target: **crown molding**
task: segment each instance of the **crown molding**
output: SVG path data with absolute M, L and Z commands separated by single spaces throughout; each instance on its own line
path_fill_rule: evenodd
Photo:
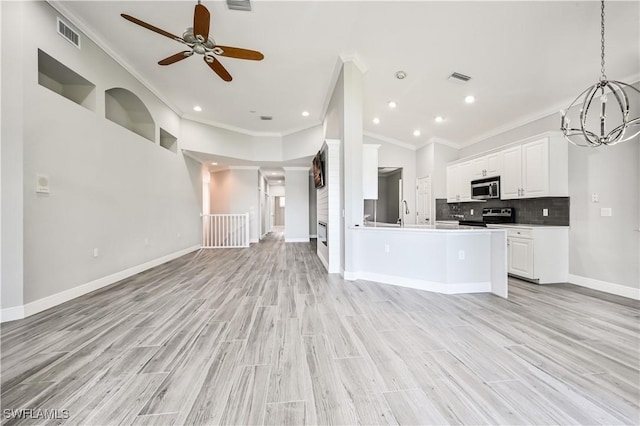
M 153 85 L 145 79 L 138 73 L 118 54 L 105 43 L 103 39 L 96 34 L 93 30 L 86 26 L 78 16 L 73 13 L 64 5 L 58 0 L 45 0 L 48 4 L 70 22 L 120 66 L 121 66 L 147 89 L 175 113 L 179 116 L 183 115 L 182 110 L 166 97 Z
M 357 53 L 350 53 L 348 54 L 341 54 L 339 57 L 343 64 L 348 62 L 352 62 L 359 70 L 363 75 L 368 71 L 368 67 Z
M 228 169 L 231 170 L 258 170 L 261 168 L 258 166 L 228 166 Z
M 392 138 L 381 135 L 368 131 L 363 131 L 363 135 L 384 142 L 402 147 L 411 150 L 415 151 L 418 149 L 415 145 L 405 142 Z
M 285 172 L 288 171 L 308 171 L 310 170 L 310 166 L 294 166 L 290 167 L 288 166 L 284 166 L 286 167 L 282 167 Z
M 471 139 L 460 144 L 459 148 L 464 148 L 486 140 L 515 129 L 524 126 L 533 122 L 550 116 L 556 114 L 559 116 L 559 111 L 566 108 L 576 98 L 572 97 L 549 108 L 547 108 L 537 113 L 528 115 L 520 119 L 485 133 L 477 137 Z M 625 83 L 631 85 L 637 85 L 640 81 L 640 73 L 634 73 L 622 81 L 632 81 L 632 83 Z M 558 123 L 560 122 L 560 118 L 558 118 Z M 558 124 L 558 130 L 561 126 Z
M 421 149 L 431 144 L 438 144 L 456 149 L 460 149 L 461 145 L 442 138 L 435 137 L 431 137 L 425 142 L 417 147 L 417 149 Z

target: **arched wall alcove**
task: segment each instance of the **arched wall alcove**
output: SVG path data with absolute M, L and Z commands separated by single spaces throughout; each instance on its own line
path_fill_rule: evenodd
M 155 143 L 155 123 L 149 111 L 143 102 L 135 94 L 128 90 L 123 88 L 113 88 L 105 91 L 105 114 L 106 118 Z

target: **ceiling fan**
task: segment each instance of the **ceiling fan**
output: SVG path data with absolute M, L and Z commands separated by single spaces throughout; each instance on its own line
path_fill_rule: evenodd
M 180 52 L 159 61 L 159 65 L 169 65 L 190 57 L 195 53 L 203 56 L 205 62 L 219 77 L 228 82 L 232 80 L 232 77 L 224 67 L 215 57 L 215 55 L 240 59 L 253 60 L 262 60 L 265 56 L 257 51 L 233 47 L 217 45 L 213 39 L 209 37 L 210 19 L 210 14 L 207 8 L 201 4 L 199 0 L 194 12 L 193 26 L 186 29 L 181 37 L 177 36 L 134 17 L 126 14 L 120 14 L 123 18 L 138 25 L 188 46 L 191 50 Z

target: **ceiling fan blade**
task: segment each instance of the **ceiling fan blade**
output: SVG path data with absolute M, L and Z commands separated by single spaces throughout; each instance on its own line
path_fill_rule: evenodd
M 210 58 L 214 60 L 212 62 L 208 62 L 206 56 L 204 59 L 208 66 L 221 78 L 225 81 L 230 82 L 232 79 L 232 77 L 219 61 L 214 58 L 215 57 L 210 56 Z
M 163 30 L 145 22 L 129 15 L 125 14 L 120 14 L 123 18 L 152 31 L 174 40 L 182 40 L 182 38 Z
M 195 36 L 200 35 L 203 37 L 204 41 L 208 40 L 210 21 L 210 14 L 207 8 L 200 4 L 195 5 L 194 17 L 193 32 Z
M 264 56 L 261 52 L 257 51 L 239 48 L 227 46 L 222 46 L 216 45 L 214 49 L 219 49 L 223 51 L 217 54 L 222 56 L 234 58 L 250 60 L 254 60 L 258 61 L 264 59 Z
M 191 56 L 192 52 L 188 51 L 184 51 L 175 54 L 164 59 L 158 62 L 159 65 L 169 65 L 175 63 L 184 59 Z

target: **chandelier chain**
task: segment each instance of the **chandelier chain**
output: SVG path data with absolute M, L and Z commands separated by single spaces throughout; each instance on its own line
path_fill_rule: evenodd
M 601 76 L 600 80 L 603 81 L 607 79 L 605 72 L 605 32 L 604 21 L 605 17 L 604 6 L 604 0 L 601 0 Z

